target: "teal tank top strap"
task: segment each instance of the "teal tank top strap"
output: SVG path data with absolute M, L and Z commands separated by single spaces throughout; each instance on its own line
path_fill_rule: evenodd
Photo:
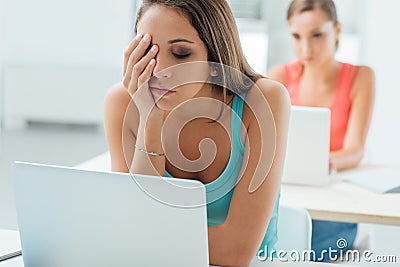
M 229 205 L 231 196 L 233 190 L 236 185 L 237 181 L 241 168 L 243 160 L 244 154 L 244 146 L 241 139 L 241 131 L 243 108 L 244 104 L 244 100 L 241 96 L 235 95 L 233 99 L 232 105 L 231 120 L 231 151 L 229 160 L 225 168 L 219 177 L 213 181 L 205 185 L 207 193 L 207 203 L 220 202 L 226 201 L 224 206 Z
M 242 120 L 244 104 L 245 95 L 235 95 L 233 99 L 232 110 L 231 126 L 232 130 L 231 129 L 232 135 L 232 143 L 233 141 L 232 147 L 235 147 L 240 148 L 240 152 L 244 153 L 244 146 L 242 140 L 241 134 Z

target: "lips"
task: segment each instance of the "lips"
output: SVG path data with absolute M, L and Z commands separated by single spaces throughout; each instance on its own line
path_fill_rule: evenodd
M 170 90 L 162 87 L 150 86 L 149 88 L 153 94 L 160 96 L 167 96 L 172 94 L 176 92 L 177 91 Z

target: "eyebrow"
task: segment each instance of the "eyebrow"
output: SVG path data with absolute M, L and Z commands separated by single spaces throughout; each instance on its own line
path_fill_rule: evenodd
M 310 32 L 313 34 L 323 32 L 323 29 L 319 28 L 313 28 Z M 295 31 L 292 31 L 291 34 L 294 35 L 299 35 L 299 33 Z
M 322 28 L 314 28 L 314 30 L 313 28 L 311 32 L 319 32 L 323 30 Z
M 194 42 L 184 39 L 176 39 L 168 41 L 168 44 L 172 44 L 180 42 L 186 42 L 192 44 L 194 44 Z

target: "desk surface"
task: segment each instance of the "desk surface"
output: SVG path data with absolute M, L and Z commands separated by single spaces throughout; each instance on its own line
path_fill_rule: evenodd
M 319 187 L 282 184 L 281 203 L 286 205 L 302 207 L 307 209 L 313 219 L 329 220 L 351 222 L 357 222 L 392 225 L 400 225 L 400 194 L 378 194 L 360 187 L 353 184 L 341 181 L 339 173 L 338 177 L 327 186 L 323 187 Z M 107 152 L 77 166 L 78 168 L 93 170 L 110 171 L 110 157 Z M 360 170 L 371 169 L 383 169 L 387 170 L 387 168 L 370 166 L 357 169 L 346 173 L 356 172 Z M 396 170 L 400 172 L 400 168 Z
M 398 171 L 400 174 L 400 169 L 367 166 L 339 174 L 328 186 L 322 187 L 305 186 L 284 184 L 282 187 L 281 198 L 281 203 L 286 205 L 306 207 L 313 219 L 330 220 L 349 222 L 357 222 L 392 225 L 400 225 L 400 193 L 386 193 L 382 194 L 373 192 L 356 185 L 341 180 L 341 176 L 351 173 L 354 173 L 370 169 L 375 170 L 379 169 L 384 170 Z

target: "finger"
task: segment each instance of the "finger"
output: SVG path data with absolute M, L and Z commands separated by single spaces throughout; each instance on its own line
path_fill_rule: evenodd
M 149 52 L 138 62 L 133 66 L 131 74 L 131 80 L 130 82 L 133 86 L 137 81 L 140 85 L 141 84 L 138 79 L 142 74 L 143 73 L 150 62 L 156 55 L 158 51 L 158 47 L 157 45 L 153 45 Z M 130 85 L 130 90 L 133 92 L 132 90 L 137 90 L 131 87 Z M 138 85 L 137 83 L 136 86 Z
M 125 50 L 124 53 L 124 60 L 123 75 L 125 74 L 129 58 L 133 51 L 137 46 L 142 38 L 143 35 L 140 33 L 136 35 L 136 36 L 131 42 Z
M 149 47 L 151 37 L 149 34 L 145 34 L 145 36 L 141 39 L 139 43 L 136 47 L 132 52 L 129 57 L 125 73 L 124 74 L 124 78 L 123 82 L 124 86 L 128 86 L 132 79 L 131 74 L 137 63 L 145 54 L 146 49 Z M 138 77 L 137 75 L 136 78 Z
M 147 107 L 150 108 L 154 103 L 154 98 L 152 94 L 148 89 L 149 86 L 148 83 L 154 70 L 155 64 L 155 60 L 153 57 L 147 65 L 145 69 L 139 77 L 138 80 L 138 87 L 137 91 L 133 94 L 130 95 L 135 99 L 135 98 L 140 99 L 147 99 L 146 103 L 151 106 Z M 151 99 L 153 100 L 153 101 L 147 101 Z
M 139 33 L 125 50 L 124 55 L 123 77 L 123 81 L 122 82 L 125 88 L 128 88 L 131 78 L 130 75 L 132 69 L 132 63 L 129 63 L 129 59 L 133 59 L 131 57 L 132 53 L 134 50 L 138 45 L 142 39 L 143 35 L 140 33 Z M 129 75 L 126 75 L 127 72 Z
M 146 84 L 149 80 L 150 79 L 154 69 L 155 65 L 155 60 L 156 59 L 152 58 L 147 65 L 145 69 L 139 77 L 138 79 L 138 83 L 140 87 L 144 84 Z

